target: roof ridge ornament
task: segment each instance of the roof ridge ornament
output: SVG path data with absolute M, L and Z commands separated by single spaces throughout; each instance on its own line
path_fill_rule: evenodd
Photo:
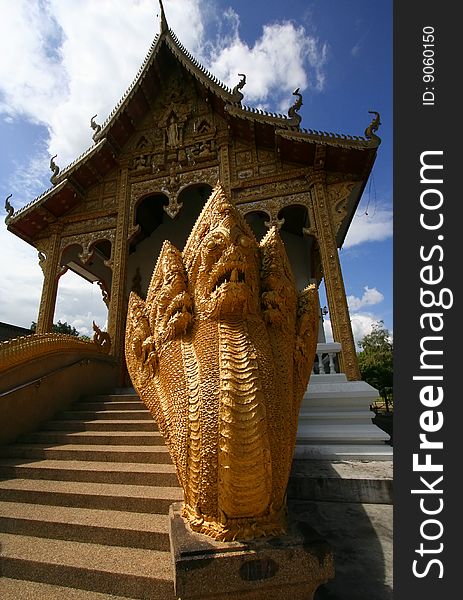
M 241 103 L 241 102 L 244 96 L 240 90 L 245 86 L 246 82 L 246 75 L 238 72 L 238 76 L 242 78 L 241 79 L 237 85 L 232 89 L 233 100 L 236 104 Z
M 161 14 L 160 12 L 160 30 L 161 34 L 167 32 L 169 28 L 167 22 L 164 9 L 162 0 L 159 0 Z
M 6 197 L 5 202 L 5 209 L 7 213 L 7 215 L 5 218 L 5 223 L 9 223 L 8 222 L 12 217 L 14 213 L 14 209 L 9 200 L 12 196 L 14 194 L 8 194 L 10 195 Z
M 56 164 L 54 160 L 57 156 L 58 155 L 54 155 L 50 160 L 50 169 L 53 173 L 51 177 L 50 176 L 50 181 L 54 186 L 57 182 L 57 178 L 60 171 L 60 167 Z
M 92 139 L 96 142 L 98 141 L 100 136 L 99 135 L 102 128 L 102 126 L 94 121 L 97 116 L 97 114 L 96 114 L 91 118 L 90 125 L 93 130 L 94 130 L 94 134 L 92 135 Z
M 297 98 L 294 104 L 289 108 L 288 112 L 288 116 L 291 121 L 291 125 L 296 126 L 294 127 L 299 127 L 302 117 L 297 113 L 303 104 L 302 100 L 302 96 L 299 92 L 299 87 L 293 93 Z
M 380 114 L 375 111 L 369 110 L 368 113 L 374 115 L 371 123 L 369 125 L 365 130 L 364 135 L 369 140 L 374 140 L 380 143 L 382 139 L 374 133 L 378 130 L 381 124 L 380 119 Z

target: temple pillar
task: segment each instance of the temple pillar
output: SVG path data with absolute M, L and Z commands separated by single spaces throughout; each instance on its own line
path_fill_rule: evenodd
M 45 260 L 42 258 L 40 262 L 44 275 L 41 299 L 37 321 L 36 334 L 43 334 L 52 331 L 60 271 L 59 267 L 60 253 L 61 229 L 57 229 L 53 230 L 53 225 L 51 225 L 52 235 L 50 236 Z
M 316 228 L 323 272 L 325 283 L 334 341 L 341 343 L 340 364 L 341 371 L 345 373 L 348 380 L 361 380 L 354 340 L 351 325 L 344 284 L 328 199 L 325 182 L 326 174 L 322 171 L 318 171 L 313 174 L 312 181 L 312 202 L 316 224 Z
M 118 213 L 113 256 L 113 267 L 111 293 L 108 314 L 108 330 L 111 340 L 111 354 L 117 358 L 121 368 L 125 371 L 124 347 L 125 327 L 127 307 L 126 286 L 127 259 L 128 253 L 128 229 L 130 212 L 127 208 L 129 201 L 128 169 L 125 164 L 121 169 L 118 180 L 116 196 Z
M 217 143 L 219 151 L 219 178 L 223 188 L 228 196 L 231 197 L 231 188 L 229 146 L 229 134 L 227 129 L 227 132 L 221 132 L 217 137 Z

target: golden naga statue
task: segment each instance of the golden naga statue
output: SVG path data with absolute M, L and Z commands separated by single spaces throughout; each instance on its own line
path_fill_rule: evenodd
M 316 287 L 311 285 L 298 294 L 283 243 L 276 228 L 271 229 L 259 245 L 247 223 L 217 184 L 193 229 L 182 253 L 166 240 L 156 264 L 145 303 L 134 291 L 130 294 L 125 345 L 128 370 L 136 390 L 149 408 L 166 440 L 184 494 L 183 515 L 193 530 L 220 540 L 249 539 L 267 535 L 277 535 L 285 532 L 286 492 L 295 443 L 299 408 L 313 364 L 318 334 L 318 297 Z

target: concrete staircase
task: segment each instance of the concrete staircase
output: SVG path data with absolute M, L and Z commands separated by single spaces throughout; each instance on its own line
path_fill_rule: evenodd
M 312 374 L 300 408 L 295 454 L 295 460 L 316 460 L 357 461 L 361 460 L 374 461 L 392 461 L 393 456 L 392 447 L 386 443 L 391 437 L 372 422 L 374 416 L 369 407 L 378 398 L 379 392 L 364 381 L 348 381 L 344 373 L 333 373 L 331 374 Z
M 57 599 L 64 600 L 126 598 L 157 600 L 174 600 L 168 534 L 168 508 L 171 503 L 183 498 L 166 446 L 149 412 L 135 394 L 119 394 L 86 398 L 42 426 L 41 430 L 21 437 L 17 442 L 0 448 L 0 596 L 2 600 Z

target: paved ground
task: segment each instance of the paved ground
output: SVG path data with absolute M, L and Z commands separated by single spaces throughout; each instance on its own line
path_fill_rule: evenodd
M 333 549 L 335 556 L 336 577 L 333 581 L 319 588 L 315 596 L 315 600 L 389 600 L 393 599 L 392 584 L 392 536 L 393 506 L 386 504 L 369 504 L 309 501 L 290 501 L 290 514 L 297 515 L 297 519 L 307 522 L 327 539 Z

